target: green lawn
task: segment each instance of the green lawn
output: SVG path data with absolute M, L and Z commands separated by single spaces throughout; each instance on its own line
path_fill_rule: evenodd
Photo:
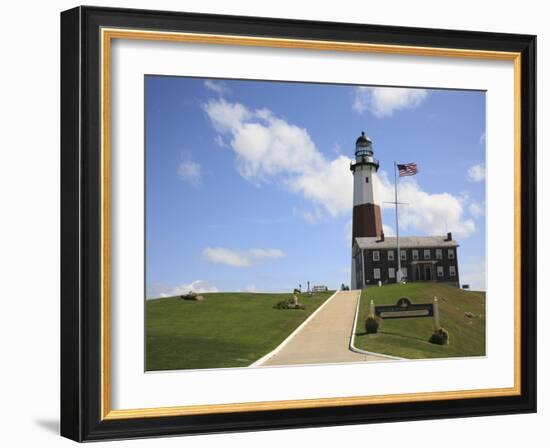
M 464 291 L 449 285 L 434 283 L 410 283 L 403 285 L 394 284 L 364 289 L 362 293 L 356 329 L 355 346 L 360 349 L 411 359 L 448 357 L 485 356 L 485 292 Z M 441 326 L 449 332 L 449 346 L 440 346 L 429 343 L 428 340 L 433 331 L 433 318 L 382 319 L 378 334 L 365 334 L 364 321 L 368 313 L 369 305 L 371 299 L 377 304 L 394 304 L 401 296 L 407 296 L 414 303 L 431 303 L 434 296 L 438 296 Z M 467 317 L 465 312 L 472 313 L 474 317 Z
M 194 301 L 184 300 L 174 297 L 146 301 L 146 370 L 200 369 L 205 368 L 240 367 L 249 365 L 275 348 L 334 292 L 315 293 L 310 298 L 306 294 L 299 296 L 299 302 L 306 305 L 306 310 L 280 310 L 271 308 L 278 302 L 290 298 L 292 294 L 228 293 L 204 293 L 204 301 Z

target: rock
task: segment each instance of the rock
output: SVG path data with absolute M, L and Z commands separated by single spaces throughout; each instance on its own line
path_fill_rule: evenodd
M 471 318 L 475 317 L 475 315 L 473 313 L 469 312 L 465 312 L 466 317 Z

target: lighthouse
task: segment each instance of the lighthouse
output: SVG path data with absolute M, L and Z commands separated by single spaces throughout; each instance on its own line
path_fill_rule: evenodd
M 353 174 L 354 179 L 353 202 L 352 241 L 359 237 L 381 237 L 382 233 L 382 226 L 381 213 L 378 192 L 378 185 L 377 172 L 379 167 L 379 163 L 374 157 L 372 142 L 369 137 L 363 132 L 356 141 L 355 154 L 355 161 L 351 163 L 350 168 Z
M 357 265 L 357 254 L 354 253 L 354 243 L 356 238 L 365 237 L 378 238 L 382 237 L 382 226 L 381 213 L 377 188 L 378 184 L 377 173 L 379 167 L 379 163 L 374 157 L 372 142 L 369 138 L 363 131 L 356 141 L 355 154 L 355 159 L 350 165 L 354 180 L 353 201 L 352 236 L 352 250 L 351 283 L 352 289 L 356 289 L 359 283 L 365 281 L 362 277 L 357 281 L 357 272 L 363 274 L 363 268 Z M 358 262 L 363 265 L 362 259 Z
M 352 290 L 390 283 L 400 283 L 404 278 L 408 282 L 445 282 L 458 287 L 459 283 L 457 243 L 449 232 L 445 235 L 421 236 L 399 236 L 397 217 L 398 192 L 397 185 L 397 168 L 406 170 L 407 165 L 394 163 L 395 175 L 395 202 L 390 202 L 396 206 L 396 236 L 385 236 L 382 226 L 378 172 L 379 163 L 374 157 L 372 140 L 363 131 L 356 141 L 355 159 L 350 165 L 350 169 L 353 174 L 353 199 L 351 285 Z

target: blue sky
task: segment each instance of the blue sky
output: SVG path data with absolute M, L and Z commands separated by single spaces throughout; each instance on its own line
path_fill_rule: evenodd
M 400 200 L 409 204 L 400 209 L 400 235 L 442 234 L 450 230 L 459 243 L 460 282 L 485 290 L 485 92 L 232 80 L 211 80 L 194 78 L 147 76 L 145 80 L 146 110 L 146 286 L 148 298 L 177 294 L 189 289 L 200 291 L 287 291 L 308 281 L 334 288 L 350 283 L 350 243 L 352 200 L 352 175 L 348 168 L 357 136 L 364 130 L 373 141 L 375 156 L 380 162 L 381 202 L 393 199 L 393 163 L 417 162 L 419 175 L 400 180 Z M 395 232 L 394 209 L 383 203 L 383 221 L 387 236 Z

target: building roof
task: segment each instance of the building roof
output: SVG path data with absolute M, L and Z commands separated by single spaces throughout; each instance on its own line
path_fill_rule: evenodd
M 447 247 L 457 247 L 458 243 L 454 240 L 447 240 L 447 235 L 442 235 L 440 236 L 423 236 L 401 237 L 399 239 L 399 243 L 400 249 L 411 248 Z M 360 249 L 387 249 L 396 248 L 397 242 L 397 237 L 385 237 L 383 241 L 377 237 L 358 237 L 354 239 Z

